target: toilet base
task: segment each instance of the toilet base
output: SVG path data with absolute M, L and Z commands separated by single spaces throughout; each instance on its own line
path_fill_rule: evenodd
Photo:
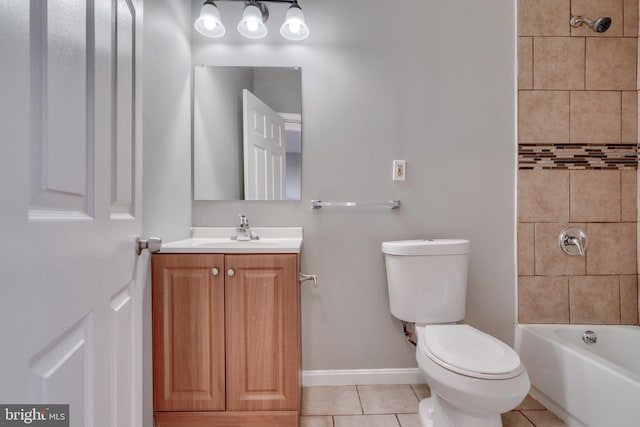
M 470 413 L 464 411 L 451 405 L 434 394 L 432 397 L 421 400 L 419 406 L 419 418 L 422 427 L 502 427 L 502 423 L 500 414 L 490 416 Z

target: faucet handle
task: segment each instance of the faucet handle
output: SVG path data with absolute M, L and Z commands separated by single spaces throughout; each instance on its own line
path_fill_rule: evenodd
M 588 241 L 586 233 L 583 229 L 573 226 L 569 226 L 562 230 L 559 236 L 558 241 L 560 247 L 565 254 L 573 256 L 584 256 Z

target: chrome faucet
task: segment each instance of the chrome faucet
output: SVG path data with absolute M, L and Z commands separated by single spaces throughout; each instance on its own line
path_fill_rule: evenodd
M 236 227 L 236 236 L 232 236 L 231 239 L 234 240 L 243 241 L 258 240 L 259 236 L 253 231 L 250 229 L 247 217 L 243 214 L 238 214 L 238 223 Z
M 569 226 L 562 230 L 558 239 L 559 246 L 567 255 L 578 256 L 585 256 L 585 252 L 588 242 L 586 232 L 579 227 Z

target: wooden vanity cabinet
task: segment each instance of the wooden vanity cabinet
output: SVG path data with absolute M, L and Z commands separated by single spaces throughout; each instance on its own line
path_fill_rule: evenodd
M 153 368 L 154 374 L 154 411 L 156 427 L 203 427 L 232 426 L 291 427 L 298 426 L 300 403 L 300 360 L 298 259 L 296 254 L 155 254 L 152 259 Z

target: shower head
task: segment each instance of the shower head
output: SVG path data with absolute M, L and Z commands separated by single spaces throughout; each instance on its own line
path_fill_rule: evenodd
M 580 16 L 572 16 L 570 20 L 570 25 L 575 28 L 585 24 L 595 32 L 599 33 L 603 33 L 607 31 L 611 25 L 612 21 L 610 17 L 601 17 L 594 21 Z

